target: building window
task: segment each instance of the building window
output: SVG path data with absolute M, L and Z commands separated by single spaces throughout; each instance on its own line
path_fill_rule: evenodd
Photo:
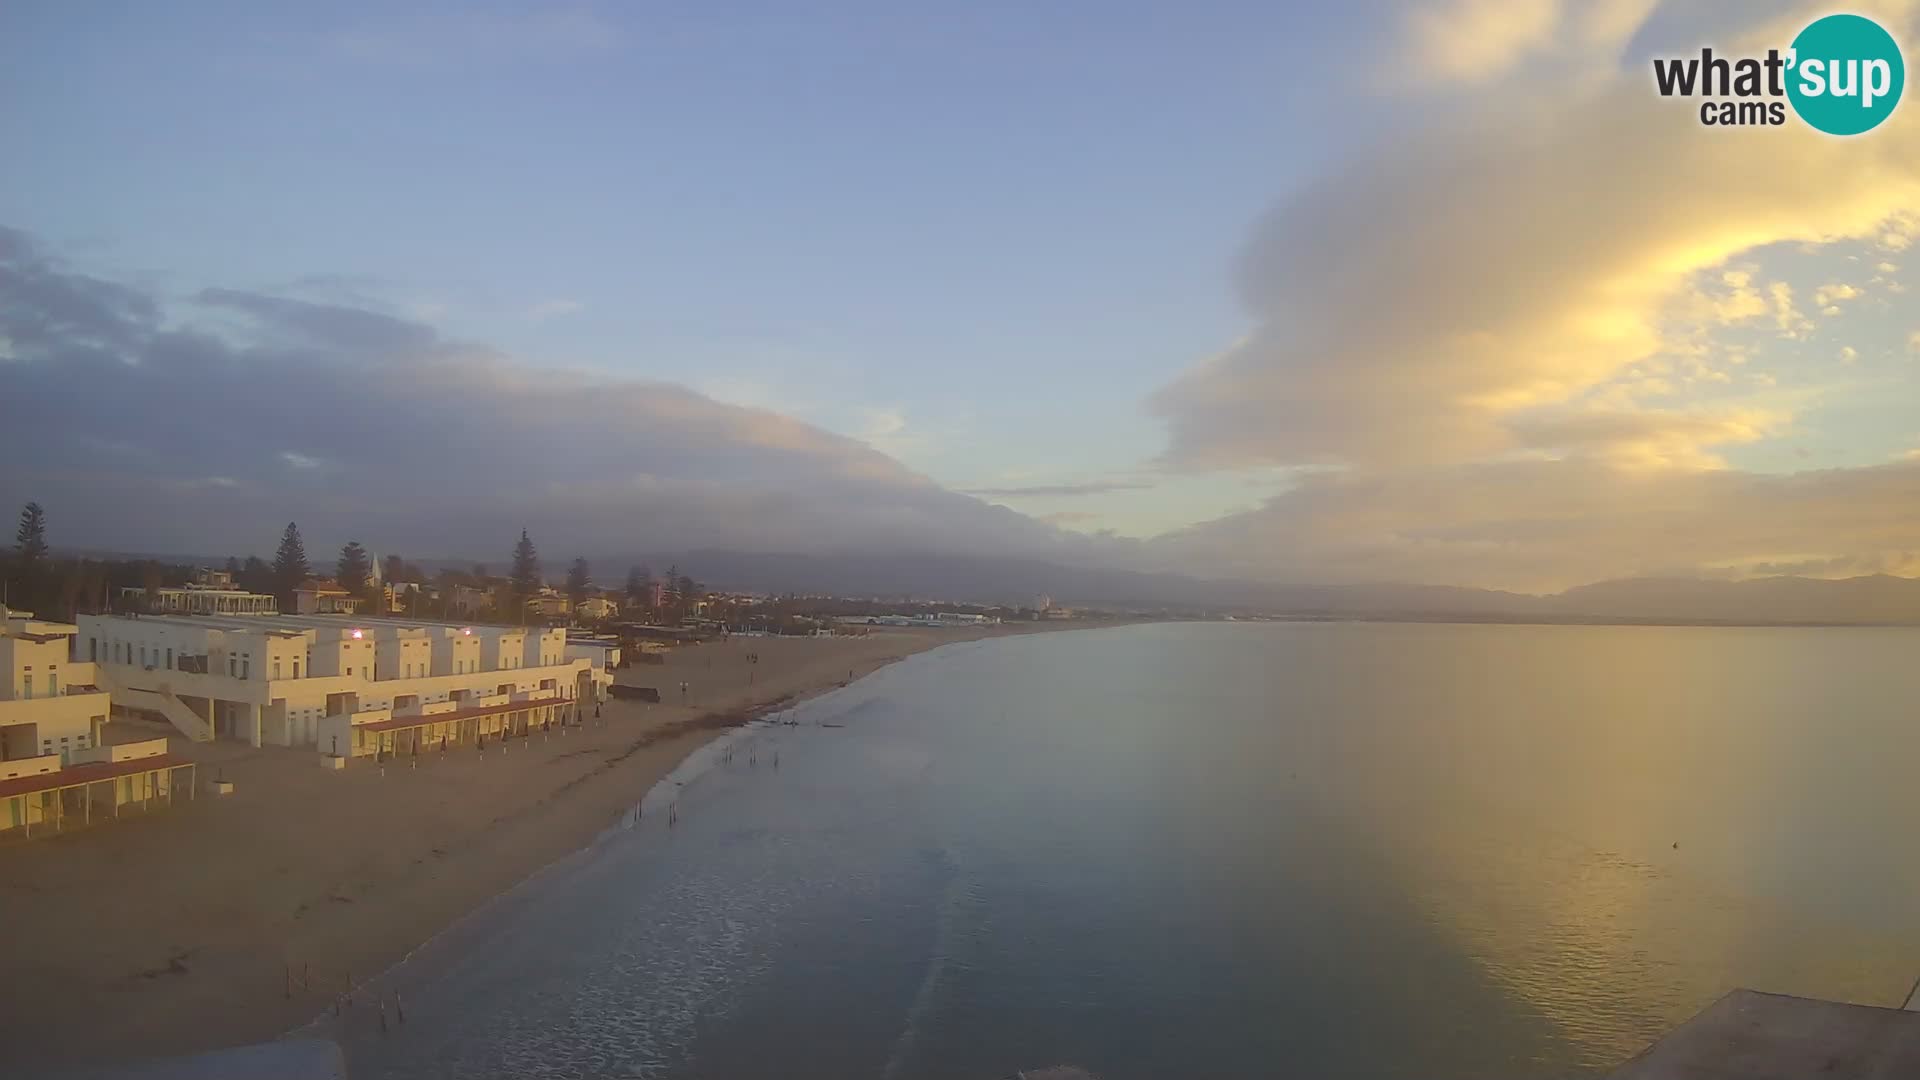
M 34 695 L 34 677 L 30 674 L 24 675 L 24 699 L 29 700 L 33 699 Z
M 49 696 L 55 697 L 59 696 L 59 684 L 57 674 L 50 671 L 48 675 L 48 692 Z
M 295 658 L 292 662 L 292 677 L 296 679 L 300 678 L 300 660 Z
M 170 669 L 174 668 L 174 652 L 172 648 L 166 649 L 166 667 Z
M 273 659 L 272 674 L 272 678 L 278 681 L 281 677 L 281 664 L 279 658 Z
M 229 676 L 232 677 L 237 674 L 237 658 L 229 655 Z
M 245 680 L 250 678 L 250 658 L 243 658 L 241 662 L 240 671 L 240 678 Z

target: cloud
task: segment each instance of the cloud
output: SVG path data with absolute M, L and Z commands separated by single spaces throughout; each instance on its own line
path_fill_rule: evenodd
M 1465 4 L 1427 8 L 1410 23 L 1430 75 L 1488 87 L 1433 123 L 1354 156 L 1295 190 L 1258 223 L 1239 257 L 1234 280 L 1254 327 L 1221 353 L 1197 362 L 1148 398 L 1169 436 L 1161 464 L 1179 471 L 1318 466 L 1264 506 L 1149 542 L 1168 563 L 1274 580 L 1382 580 L 1554 587 L 1653 569 L 1786 565 L 1810 551 L 1837 565 L 1909 566 L 1920 544 L 1913 469 L 1763 475 L 1731 467 L 1728 452 L 1793 432 L 1792 404 L 1769 371 L 1742 382 L 1777 399 L 1737 399 L 1728 370 L 1756 354 L 1721 335 L 1765 325 L 1796 341 L 1814 332 L 1787 282 L 1759 276 L 1759 257 L 1852 241 L 1898 251 L 1920 233 L 1920 140 L 1911 124 L 1867 139 L 1830 139 L 1797 124 L 1739 138 L 1709 138 L 1691 111 L 1651 92 L 1641 63 L 1575 79 L 1545 78 L 1576 34 L 1578 6 Z M 1811 293 L 1819 310 L 1856 299 L 1857 287 L 1832 280 Z M 1887 15 L 1898 37 L 1915 29 L 1911 5 Z M 1795 13 L 1758 36 L 1772 42 L 1801 23 Z
M 1389 81 L 1402 82 L 1483 84 L 1508 74 L 1533 59 L 1548 58 L 1561 65 L 1591 65 L 1607 63 L 1646 18 L 1658 0 L 1442 0 L 1413 6 L 1401 23 L 1399 48 L 1394 51 Z
M 1635 69 L 1536 117 L 1511 117 L 1491 105 L 1356 158 L 1279 204 L 1257 228 L 1237 267 L 1240 293 L 1257 326 L 1241 343 L 1187 371 L 1153 396 L 1149 406 L 1169 424 L 1171 465 L 1199 468 L 1338 462 L 1369 464 L 1490 457 L 1514 446 L 1509 424 L 1526 408 L 1569 402 L 1663 347 L 1662 315 L 1695 276 L 1763 245 L 1878 236 L 1920 199 L 1920 141 L 1900 131 L 1871 139 L 1831 139 L 1798 125 L 1766 132 L 1767 138 L 1709 138 L 1690 111 L 1649 91 L 1644 72 Z
M 1060 511 L 1040 516 L 1040 520 L 1062 527 L 1071 527 L 1088 523 L 1100 519 L 1101 515 L 1092 512 L 1080 511 Z
M 1478 585 L 1546 591 L 1614 577 L 1700 573 L 1711 569 L 1736 575 L 1778 573 L 1781 565 L 1818 558 L 1831 574 L 1920 571 L 1920 459 L 1875 467 L 1770 475 L 1733 470 L 1621 469 L 1595 459 L 1517 461 L 1378 473 L 1315 473 L 1261 507 L 1149 541 L 1156 566 L 1203 566 L 1210 576 L 1294 581 L 1411 582 Z
M 1104 494 L 1123 491 L 1148 490 L 1157 485 L 1142 481 L 1092 481 L 1078 483 L 1044 484 L 966 489 L 966 493 L 987 498 L 1038 498 L 1071 497 Z
M 1836 282 L 1820 286 L 1815 291 L 1813 301 L 1815 306 L 1824 309 L 1831 307 L 1841 301 L 1855 299 L 1861 295 L 1861 290 L 1855 286 L 1845 283 Z
M 1404 26 L 1406 58 L 1416 71 L 1434 80 L 1483 81 L 1505 73 L 1525 55 L 1551 41 L 1561 14 L 1558 0 L 1455 0 L 1449 4 L 1420 7 L 1410 13 Z
M 361 309 L 225 289 L 207 289 L 173 318 L 147 293 L 70 272 L 16 232 L 0 232 L 0 330 L 18 354 L 0 370 L 0 500 L 44 502 L 66 542 L 131 550 L 201 551 L 268 550 L 284 522 L 295 519 L 322 550 L 351 536 L 410 553 L 484 558 L 504 550 L 523 525 L 551 552 L 618 554 L 702 546 L 809 553 L 877 550 L 1085 558 L 1093 541 L 939 486 L 863 443 L 767 410 L 724 404 L 675 384 L 527 367 L 485 346 L 445 339 L 428 326 Z

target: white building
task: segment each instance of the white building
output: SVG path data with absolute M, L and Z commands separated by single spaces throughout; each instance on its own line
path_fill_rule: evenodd
M 611 618 L 619 613 L 619 608 L 614 602 L 604 597 L 591 597 L 574 606 L 574 613 L 577 618 L 587 621 L 601 621 Z
M 227 738 L 262 745 L 309 746 L 344 757 L 449 744 L 573 719 L 582 699 L 595 699 L 605 693 L 587 658 L 568 659 L 563 629 L 486 626 L 321 614 L 229 616 L 82 616 L 74 642 L 75 656 L 97 664 L 116 706 L 158 714 L 193 739 Z
M 12 762 L 44 757 L 56 758 L 56 765 L 72 762 L 74 753 L 97 746 L 109 713 L 109 695 L 99 687 L 96 664 L 72 660 L 72 646 L 76 625 L 35 619 L 31 614 L 11 612 L 0 605 L 0 757 L 0 761 Z
M 565 655 L 568 660 L 585 659 L 589 664 L 599 697 L 603 700 L 606 695 L 606 687 L 612 685 L 615 670 L 620 666 L 622 653 L 618 638 L 577 634 L 568 636 L 565 640 Z
M 128 587 L 121 590 L 123 608 L 159 614 L 274 614 L 278 609 L 274 596 L 251 593 L 243 590 L 196 584 L 184 586 L 159 588 L 151 591 L 141 588 Z

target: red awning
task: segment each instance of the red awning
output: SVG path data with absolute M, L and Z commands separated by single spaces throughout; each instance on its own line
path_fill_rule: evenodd
M 172 754 L 166 754 L 118 762 L 101 762 L 70 766 L 54 772 L 0 781 L 0 799 L 106 781 L 147 772 L 197 764 L 193 760 Z

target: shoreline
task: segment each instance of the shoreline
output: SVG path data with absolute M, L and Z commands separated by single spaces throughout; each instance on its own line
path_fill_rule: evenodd
M 341 772 L 321 770 L 312 751 L 173 740 L 203 764 L 202 780 L 224 775 L 235 791 L 68 834 L 0 845 L 0 896 L 17 924 L 33 927 L 0 994 L 0 1034 L 15 1065 L 57 1070 L 266 1041 L 318 1026 L 342 991 L 385 975 L 484 907 L 593 846 L 693 753 L 756 718 L 856 681 L 899 660 L 949 643 L 1089 627 L 1085 624 L 1016 624 L 956 629 L 895 628 L 848 638 L 743 638 L 676 649 L 661 665 L 638 664 L 619 672 L 619 683 L 660 687 L 662 704 L 612 699 L 581 728 L 480 753 L 467 748 L 383 768 L 362 759 Z M 687 705 L 666 700 L 682 680 L 693 684 Z

